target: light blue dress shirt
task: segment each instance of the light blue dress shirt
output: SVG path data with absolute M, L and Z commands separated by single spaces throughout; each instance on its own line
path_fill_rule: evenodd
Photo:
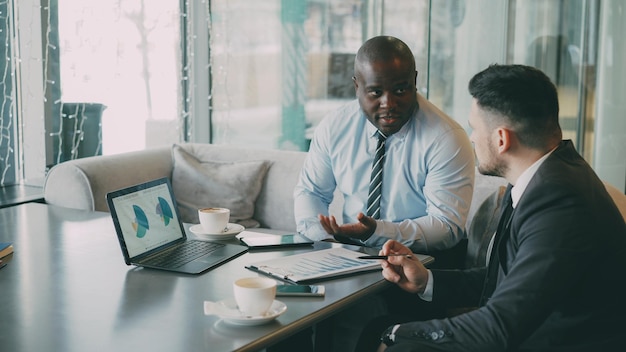
M 381 202 L 381 216 L 374 234 L 363 243 L 368 246 L 380 247 L 389 239 L 395 239 L 405 244 L 415 252 L 427 253 L 452 247 L 465 235 L 465 224 L 472 196 L 474 177 L 474 153 L 466 132 L 461 126 L 418 94 L 419 108 L 401 130 L 387 138 L 383 175 L 383 192 Z M 314 240 L 322 240 L 330 237 L 319 223 L 318 214 L 328 215 L 328 208 L 336 189 L 344 198 L 343 213 L 338 222 L 355 223 L 357 214 L 365 211 L 367 201 L 369 180 L 377 142 L 376 127 L 369 122 L 355 100 L 324 118 L 317 127 L 298 182 L 294 191 L 296 220 L 298 232 Z

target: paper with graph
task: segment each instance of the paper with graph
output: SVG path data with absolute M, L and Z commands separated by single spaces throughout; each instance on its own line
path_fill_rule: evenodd
M 351 274 L 372 271 L 381 269 L 379 260 L 372 260 L 358 259 L 359 255 L 363 257 L 364 253 L 351 250 L 341 247 L 308 252 L 259 262 L 248 265 L 245 267 L 251 270 L 266 274 L 281 280 L 297 283 L 318 280 Z

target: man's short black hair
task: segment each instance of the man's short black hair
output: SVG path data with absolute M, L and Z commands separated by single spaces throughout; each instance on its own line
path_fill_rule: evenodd
M 473 77 L 470 81 L 468 86 L 469 92 L 481 108 L 494 113 L 498 121 L 486 121 L 491 128 L 496 127 L 496 123 L 504 124 L 515 132 L 521 143 L 532 148 L 543 149 L 555 139 L 561 139 L 561 131 L 558 119 L 559 111 L 558 94 L 555 86 L 543 72 L 533 67 L 522 65 L 505 65 L 493 64 Z

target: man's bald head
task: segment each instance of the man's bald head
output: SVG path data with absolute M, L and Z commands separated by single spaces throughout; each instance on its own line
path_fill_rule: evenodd
M 378 36 L 370 39 L 365 42 L 358 51 L 356 57 L 354 70 L 357 77 L 361 71 L 363 65 L 375 62 L 389 62 L 396 60 L 407 63 L 411 65 L 410 69 L 415 72 L 415 60 L 413 54 L 408 46 L 404 42 L 397 38 L 390 36 Z

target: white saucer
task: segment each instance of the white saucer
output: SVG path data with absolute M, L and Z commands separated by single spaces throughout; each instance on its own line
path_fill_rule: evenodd
M 210 234 L 205 232 L 200 224 L 192 225 L 189 230 L 194 234 L 198 236 L 214 239 L 226 239 L 234 237 L 245 229 L 242 225 L 232 223 L 228 223 L 226 231 L 220 233 Z
M 282 302 L 275 299 L 267 313 L 261 316 L 247 316 L 238 310 L 234 298 L 230 298 L 216 302 L 208 301 L 204 301 L 204 311 L 205 315 L 218 315 L 224 322 L 235 325 L 246 325 L 248 326 L 264 324 L 275 319 L 286 311 L 288 307 Z

